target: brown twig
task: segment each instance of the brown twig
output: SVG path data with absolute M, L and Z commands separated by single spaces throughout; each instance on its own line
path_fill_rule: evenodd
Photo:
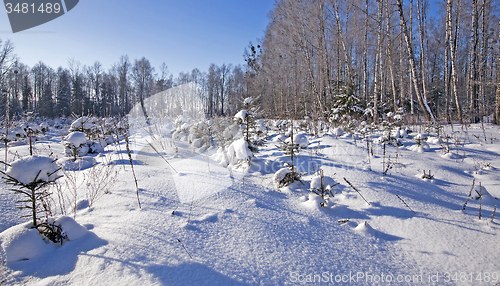
M 181 244 L 185 251 L 191 259 L 193 259 L 189 252 L 187 250 L 183 243 L 179 240 L 181 239 L 177 239 L 177 241 Z
M 352 188 L 360 195 L 367 204 L 371 206 L 371 205 L 363 196 L 348 180 L 345 177 L 343 178 L 351 187 Z
M 416 214 L 416 212 L 412 210 L 406 202 L 398 195 L 396 195 L 404 204 L 407 208 L 415 214 Z

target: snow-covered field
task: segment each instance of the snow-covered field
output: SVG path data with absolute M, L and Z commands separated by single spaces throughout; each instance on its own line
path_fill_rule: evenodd
M 434 131 L 427 135 L 422 125 L 396 131 L 402 146 L 383 144 L 384 131 L 349 134 L 338 130 L 324 130 L 317 136 L 300 129 L 302 149 L 295 160 L 296 168 L 303 172 L 302 181 L 277 190 L 273 177 L 290 160 L 276 145 L 287 137 L 276 130 L 269 130 L 266 139 L 248 168 L 240 167 L 222 158 L 216 147 L 205 148 L 200 142 L 170 131 L 174 125 L 167 124 L 159 129 L 135 132 L 130 137 L 134 174 L 127 155 L 125 140 L 108 145 L 103 152 L 77 159 L 85 167 L 78 172 L 74 162 L 64 158 L 68 127 L 38 134 L 34 154 L 57 157 L 64 165 L 64 177 L 58 180 L 59 188 L 52 187 L 55 215 L 69 238 L 62 246 L 44 242 L 35 229 L 30 229 L 30 218 L 19 218 L 30 212 L 16 209 L 19 198 L 3 180 L 0 184 L 0 238 L 2 262 L 0 284 L 55 285 L 271 285 L 296 284 L 319 285 L 325 284 L 376 285 L 500 285 L 500 213 L 493 217 L 495 206 L 500 205 L 500 128 L 493 125 L 452 126 L 445 126 L 438 137 Z M 333 197 L 326 202 L 309 190 L 312 180 L 317 187 L 319 167 L 323 170 L 325 183 L 332 186 Z M 8 163 L 29 153 L 29 145 L 21 139 L 8 147 Z M 139 207 L 134 172 L 137 179 L 141 207 Z M 1 147 L 0 158 L 4 159 L 5 148 Z M 65 198 L 62 206 L 57 194 Z

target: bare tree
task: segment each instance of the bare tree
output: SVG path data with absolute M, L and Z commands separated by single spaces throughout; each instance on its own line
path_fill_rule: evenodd
M 417 98 L 421 107 L 422 108 L 427 119 L 427 121 L 435 122 L 435 119 L 425 99 L 420 92 L 420 89 L 418 83 L 417 77 L 417 73 L 414 56 L 413 48 L 410 42 L 410 35 L 407 28 L 406 22 L 404 18 L 404 13 L 403 9 L 402 0 L 397 0 L 398 12 L 399 10 L 401 25 L 403 29 L 403 34 L 405 38 L 408 56 L 409 57 L 410 69 L 413 79 L 413 83 Z

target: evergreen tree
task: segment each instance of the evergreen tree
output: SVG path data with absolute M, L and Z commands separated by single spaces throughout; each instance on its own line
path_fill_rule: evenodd
M 56 101 L 55 110 L 57 115 L 62 116 L 69 116 L 71 113 L 70 98 L 71 94 L 70 77 L 68 70 L 62 70 L 61 67 L 58 71 L 58 88 L 56 97 Z
M 53 94 L 51 84 L 49 81 L 45 86 L 42 96 L 39 102 L 39 113 L 41 116 L 48 117 L 52 117 L 53 115 L 54 102 L 53 101 Z
M 31 109 L 31 104 L 30 100 L 32 96 L 32 89 L 30 84 L 28 75 L 25 75 L 23 78 L 22 89 L 22 108 L 24 112 L 30 111 Z
M 85 112 L 85 93 L 83 89 L 83 80 L 81 75 L 80 74 L 76 74 L 73 79 L 72 82 L 72 88 L 71 107 L 71 111 L 76 114 L 83 115 Z

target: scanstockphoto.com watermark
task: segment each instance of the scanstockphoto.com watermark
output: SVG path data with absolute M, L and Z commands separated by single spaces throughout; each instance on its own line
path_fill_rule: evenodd
M 408 284 L 425 285 L 437 283 L 471 283 L 479 285 L 486 283 L 497 283 L 500 281 L 498 272 L 449 272 L 441 273 L 437 272 L 433 273 L 414 273 L 416 274 L 382 272 L 378 273 L 358 271 L 351 271 L 347 273 L 339 273 L 327 271 L 319 273 L 302 273 L 293 271 L 289 273 L 289 282 L 301 284 L 316 284 L 320 283 L 331 284 L 364 284 L 381 284 L 385 285 L 390 284 Z

